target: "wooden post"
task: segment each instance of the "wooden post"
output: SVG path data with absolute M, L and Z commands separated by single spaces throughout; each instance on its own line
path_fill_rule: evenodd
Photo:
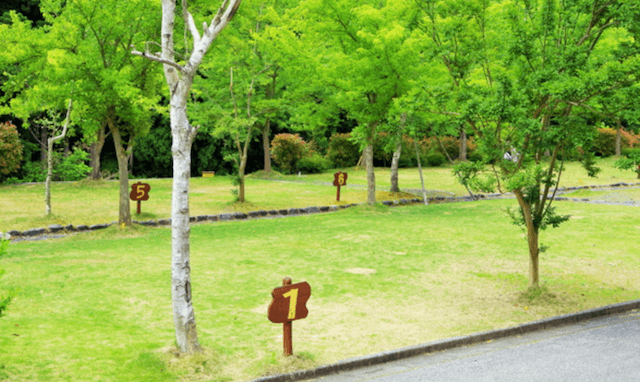
M 337 188 L 337 196 L 336 200 L 339 201 L 340 201 L 340 185 L 338 185 Z
M 284 356 L 288 356 L 292 355 L 292 321 L 287 321 L 283 323 L 283 342 Z M 283 286 L 291 285 L 292 281 L 289 277 L 283 278 Z
M 137 202 L 137 214 L 140 214 L 141 212 L 141 202 L 139 199 Z

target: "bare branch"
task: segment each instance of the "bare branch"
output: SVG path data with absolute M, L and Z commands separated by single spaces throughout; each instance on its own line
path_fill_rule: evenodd
M 133 50 L 131 53 L 134 55 L 140 56 L 148 59 L 152 61 L 160 62 L 161 63 L 166 64 L 175 68 L 179 71 L 184 73 L 185 72 L 185 68 L 173 61 L 165 59 L 161 57 L 144 52 Z
M 191 13 L 187 12 L 187 14 L 188 20 L 186 20 L 187 24 L 192 35 L 194 39 L 194 47 L 201 39 L 201 37 L 195 24 L 195 22 Z

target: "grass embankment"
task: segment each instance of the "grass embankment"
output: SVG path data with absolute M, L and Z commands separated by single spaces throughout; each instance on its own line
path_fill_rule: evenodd
M 53 224 L 72 225 L 106 223 L 118 220 L 118 181 L 82 181 L 74 183 L 52 183 L 52 216 L 46 217 L 43 196 L 45 187 L 41 184 L 12 186 L 0 186 L 0 231 L 29 229 L 47 226 Z M 190 215 L 210 215 L 228 212 L 261 210 L 358 203 L 366 202 L 366 189 L 360 188 L 342 187 L 341 192 L 341 202 L 335 202 L 336 187 L 315 184 L 319 182 L 331 183 L 335 169 L 326 173 L 300 176 L 294 175 L 277 176 L 279 180 L 296 181 L 283 183 L 248 177 L 246 189 L 248 203 L 239 204 L 234 202 L 230 177 L 192 178 L 190 189 Z M 603 171 L 598 178 L 587 178 L 579 163 L 567 163 L 560 186 L 573 186 L 589 184 L 608 184 L 620 182 L 637 182 L 634 172 L 614 169 L 612 157 L 598 161 Z M 150 179 L 145 181 L 151 185 L 150 200 L 142 202 L 142 214 L 136 215 L 136 202 L 131 202 L 132 217 L 136 220 L 170 218 L 172 183 L 171 179 Z M 466 190 L 457 181 L 449 167 L 424 169 L 425 187 L 429 190 L 465 196 Z M 376 171 L 377 201 L 410 197 L 410 195 L 388 193 L 390 170 L 379 167 Z M 399 183 L 401 188 L 421 189 L 417 168 L 399 170 Z M 348 185 L 366 186 L 366 170 L 345 169 L 349 174 Z M 131 185 L 139 180 L 130 180 Z
M 575 216 L 561 228 L 545 231 L 540 240 L 551 248 L 541 256 L 542 295 L 531 300 L 526 294 L 527 254 L 522 232 L 508 221 L 502 210 L 514 200 L 491 201 L 391 208 L 362 206 L 329 214 L 196 225 L 191 234 L 191 260 L 194 301 L 200 341 L 208 350 L 200 357 L 175 357 L 170 292 L 170 229 L 138 227 L 121 232 L 116 228 L 44 242 L 12 243 L 2 265 L 7 272 L 1 281 L 16 295 L 5 317 L 0 318 L 0 380 L 15 381 L 245 381 L 267 373 L 283 372 L 438 339 L 492 329 L 640 297 L 639 259 L 635 243 L 640 230 L 640 215 L 636 208 L 558 202 L 558 213 Z M 306 280 L 312 287 L 308 318 L 293 323 L 294 358 L 282 359 L 282 326 L 268 322 L 266 313 L 271 289 L 280 285 L 283 276 L 291 276 L 295 282 Z

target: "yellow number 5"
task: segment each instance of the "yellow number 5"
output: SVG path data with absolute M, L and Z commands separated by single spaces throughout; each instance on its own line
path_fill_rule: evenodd
M 298 289 L 292 289 L 288 292 L 283 294 L 282 296 L 286 298 L 287 297 L 291 298 L 290 299 L 289 308 L 288 319 L 295 319 L 297 301 L 298 293 Z
M 145 194 L 145 191 L 143 187 L 142 186 L 138 186 L 137 188 L 136 186 L 137 196 L 138 198 L 142 198 Z

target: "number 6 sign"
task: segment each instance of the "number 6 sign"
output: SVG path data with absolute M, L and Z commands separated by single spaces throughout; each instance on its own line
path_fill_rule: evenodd
M 306 318 L 309 312 L 305 304 L 309 299 L 311 292 L 310 285 L 306 282 L 291 284 L 291 279 L 287 277 L 283 281 L 283 287 L 273 289 L 272 294 L 273 299 L 270 304 L 268 310 L 268 318 L 271 322 L 284 324 L 283 330 L 284 356 L 292 355 L 292 321 L 300 319 Z

